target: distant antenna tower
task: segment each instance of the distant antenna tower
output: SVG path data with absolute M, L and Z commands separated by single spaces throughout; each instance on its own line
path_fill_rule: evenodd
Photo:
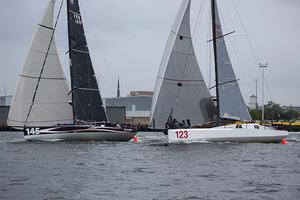
M 118 80 L 117 93 L 117 97 L 120 97 L 120 85 L 119 78 L 118 76 Z
M 260 62 L 259 67 L 262 68 L 262 121 L 266 120 L 265 119 L 264 106 L 265 108 L 264 101 L 264 92 L 265 80 L 264 81 L 265 77 L 264 73 L 265 69 L 266 68 L 268 67 L 268 63 L 265 64 L 261 64 Z

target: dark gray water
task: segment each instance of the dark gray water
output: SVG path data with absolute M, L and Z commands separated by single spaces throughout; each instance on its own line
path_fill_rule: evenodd
M 25 142 L 22 135 L 18 133 L 5 133 L 0 133 L 0 199 L 88 199 L 101 199 L 118 200 L 135 199 L 139 200 L 148 199 L 172 199 L 177 200 L 190 199 L 300 199 L 300 134 L 292 134 L 286 145 L 276 144 L 249 144 L 215 143 L 180 145 L 167 145 L 165 136 L 158 133 L 139 133 L 140 143 L 66 142 L 51 143 L 39 142 Z

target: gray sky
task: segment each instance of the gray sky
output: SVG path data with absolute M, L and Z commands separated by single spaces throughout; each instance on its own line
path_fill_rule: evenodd
M 160 62 L 170 30 L 181 2 L 181 0 L 86 0 L 80 2 L 84 25 L 96 74 L 100 76 L 101 92 L 103 97 L 116 96 L 117 79 L 120 75 L 121 93 L 124 97 L 132 90 L 153 90 Z M 255 79 L 259 80 L 259 100 L 261 91 L 261 74 L 256 60 L 252 53 L 246 34 L 248 35 L 259 62 L 270 63 L 265 75 L 271 94 L 266 89 L 266 100 L 273 100 L 283 105 L 300 105 L 300 57 L 299 53 L 300 45 L 299 39 L 300 33 L 300 0 L 219 0 L 219 7 L 224 33 L 236 30 L 235 34 L 227 37 L 228 48 L 245 101 L 249 102 L 249 96 L 255 93 Z M 2 0 L 0 11 L 1 18 L 0 23 L 1 28 L 0 47 L 1 68 L 0 79 L 0 95 L 4 95 L 4 86 L 9 94 L 14 94 L 17 78 L 21 70 L 34 31 L 42 16 L 48 0 Z M 209 50 L 207 41 L 209 37 L 209 0 L 193 0 L 191 16 L 195 47 L 201 70 L 208 83 L 209 81 Z M 59 49 L 61 62 L 68 74 L 68 60 L 65 54 L 67 50 L 66 17 L 64 11 L 59 22 L 56 34 L 57 45 Z M 203 7 L 199 21 L 197 17 L 202 3 Z M 233 1 L 238 9 L 238 15 L 235 9 Z M 243 22 L 243 26 L 239 20 L 239 14 Z M 61 1 L 57 0 L 57 7 Z M 247 32 L 243 29 L 245 25 Z

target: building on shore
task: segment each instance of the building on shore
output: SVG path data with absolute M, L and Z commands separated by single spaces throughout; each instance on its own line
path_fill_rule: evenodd
M 14 96 L 1 96 L 0 99 L 0 129 L 3 129 L 1 128 L 6 126 L 6 125 L 9 112 L 11 101 L 12 103 L 12 97 Z
M 149 91 L 131 91 L 129 95 L 127 95 L 131 97 L 138 96 L 147 96 L 147 97 L 151 96 L 152 97 L 154 93 L 155 92 Z
M 10 106 L 4 106 L 0 105 L 0 126 L 4 126 L 6 125 L 9 112 L 9 110 Z
M 298 112 L 300 115 L 300 106 L 293 106 L 289 105 L 291 106 L 283 106 L 282 108 L 284 111 L 291 110 Z
M 13 96 L 11 95 L 7 96 L 0 96 L 0 106 L 10 106 L 12 101 Z
M 113 122 L 115 121 L 111 120 L 117 118 L 114 116 L 118 113 L 117 110 L 114 112 L 110 112 L 111 108 L 117 108 L 121 109 L 122 107 L 125 108 L 125 123 L 136 125 L 138 125 L 147 126 L 149 122 L 150 116 L 151 105 L 152 103 L 153 92 L 147 91 L 132 91 L 128 96 L 124 97 L 122 97 L 104 98 L 104 104 L 106 108 L 108 117 L 108 119 Z
M 258 108 L 258 106 L 257 97 L 255 95 L 251 95 L 253 96 L 250 96 L 250 102 L 248 104 L 250 110 L 254 110 Z

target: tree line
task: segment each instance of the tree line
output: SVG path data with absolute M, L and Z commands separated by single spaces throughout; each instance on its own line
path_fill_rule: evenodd
M 292 120 L 299 119 L 300 117 L 300 113 L 294 110 L 290 109 L 284 109 L 278 104 L 271 101 L 269 101 L 267 105 L 266 104 L 264 108 L 265 110 L 265 120 Z M 259 109 L 251 110 L 250 109 L 250 113 L 251 115 L 253 120 L 261 120 L 262 116 L 262 110 L 260 107 Z

